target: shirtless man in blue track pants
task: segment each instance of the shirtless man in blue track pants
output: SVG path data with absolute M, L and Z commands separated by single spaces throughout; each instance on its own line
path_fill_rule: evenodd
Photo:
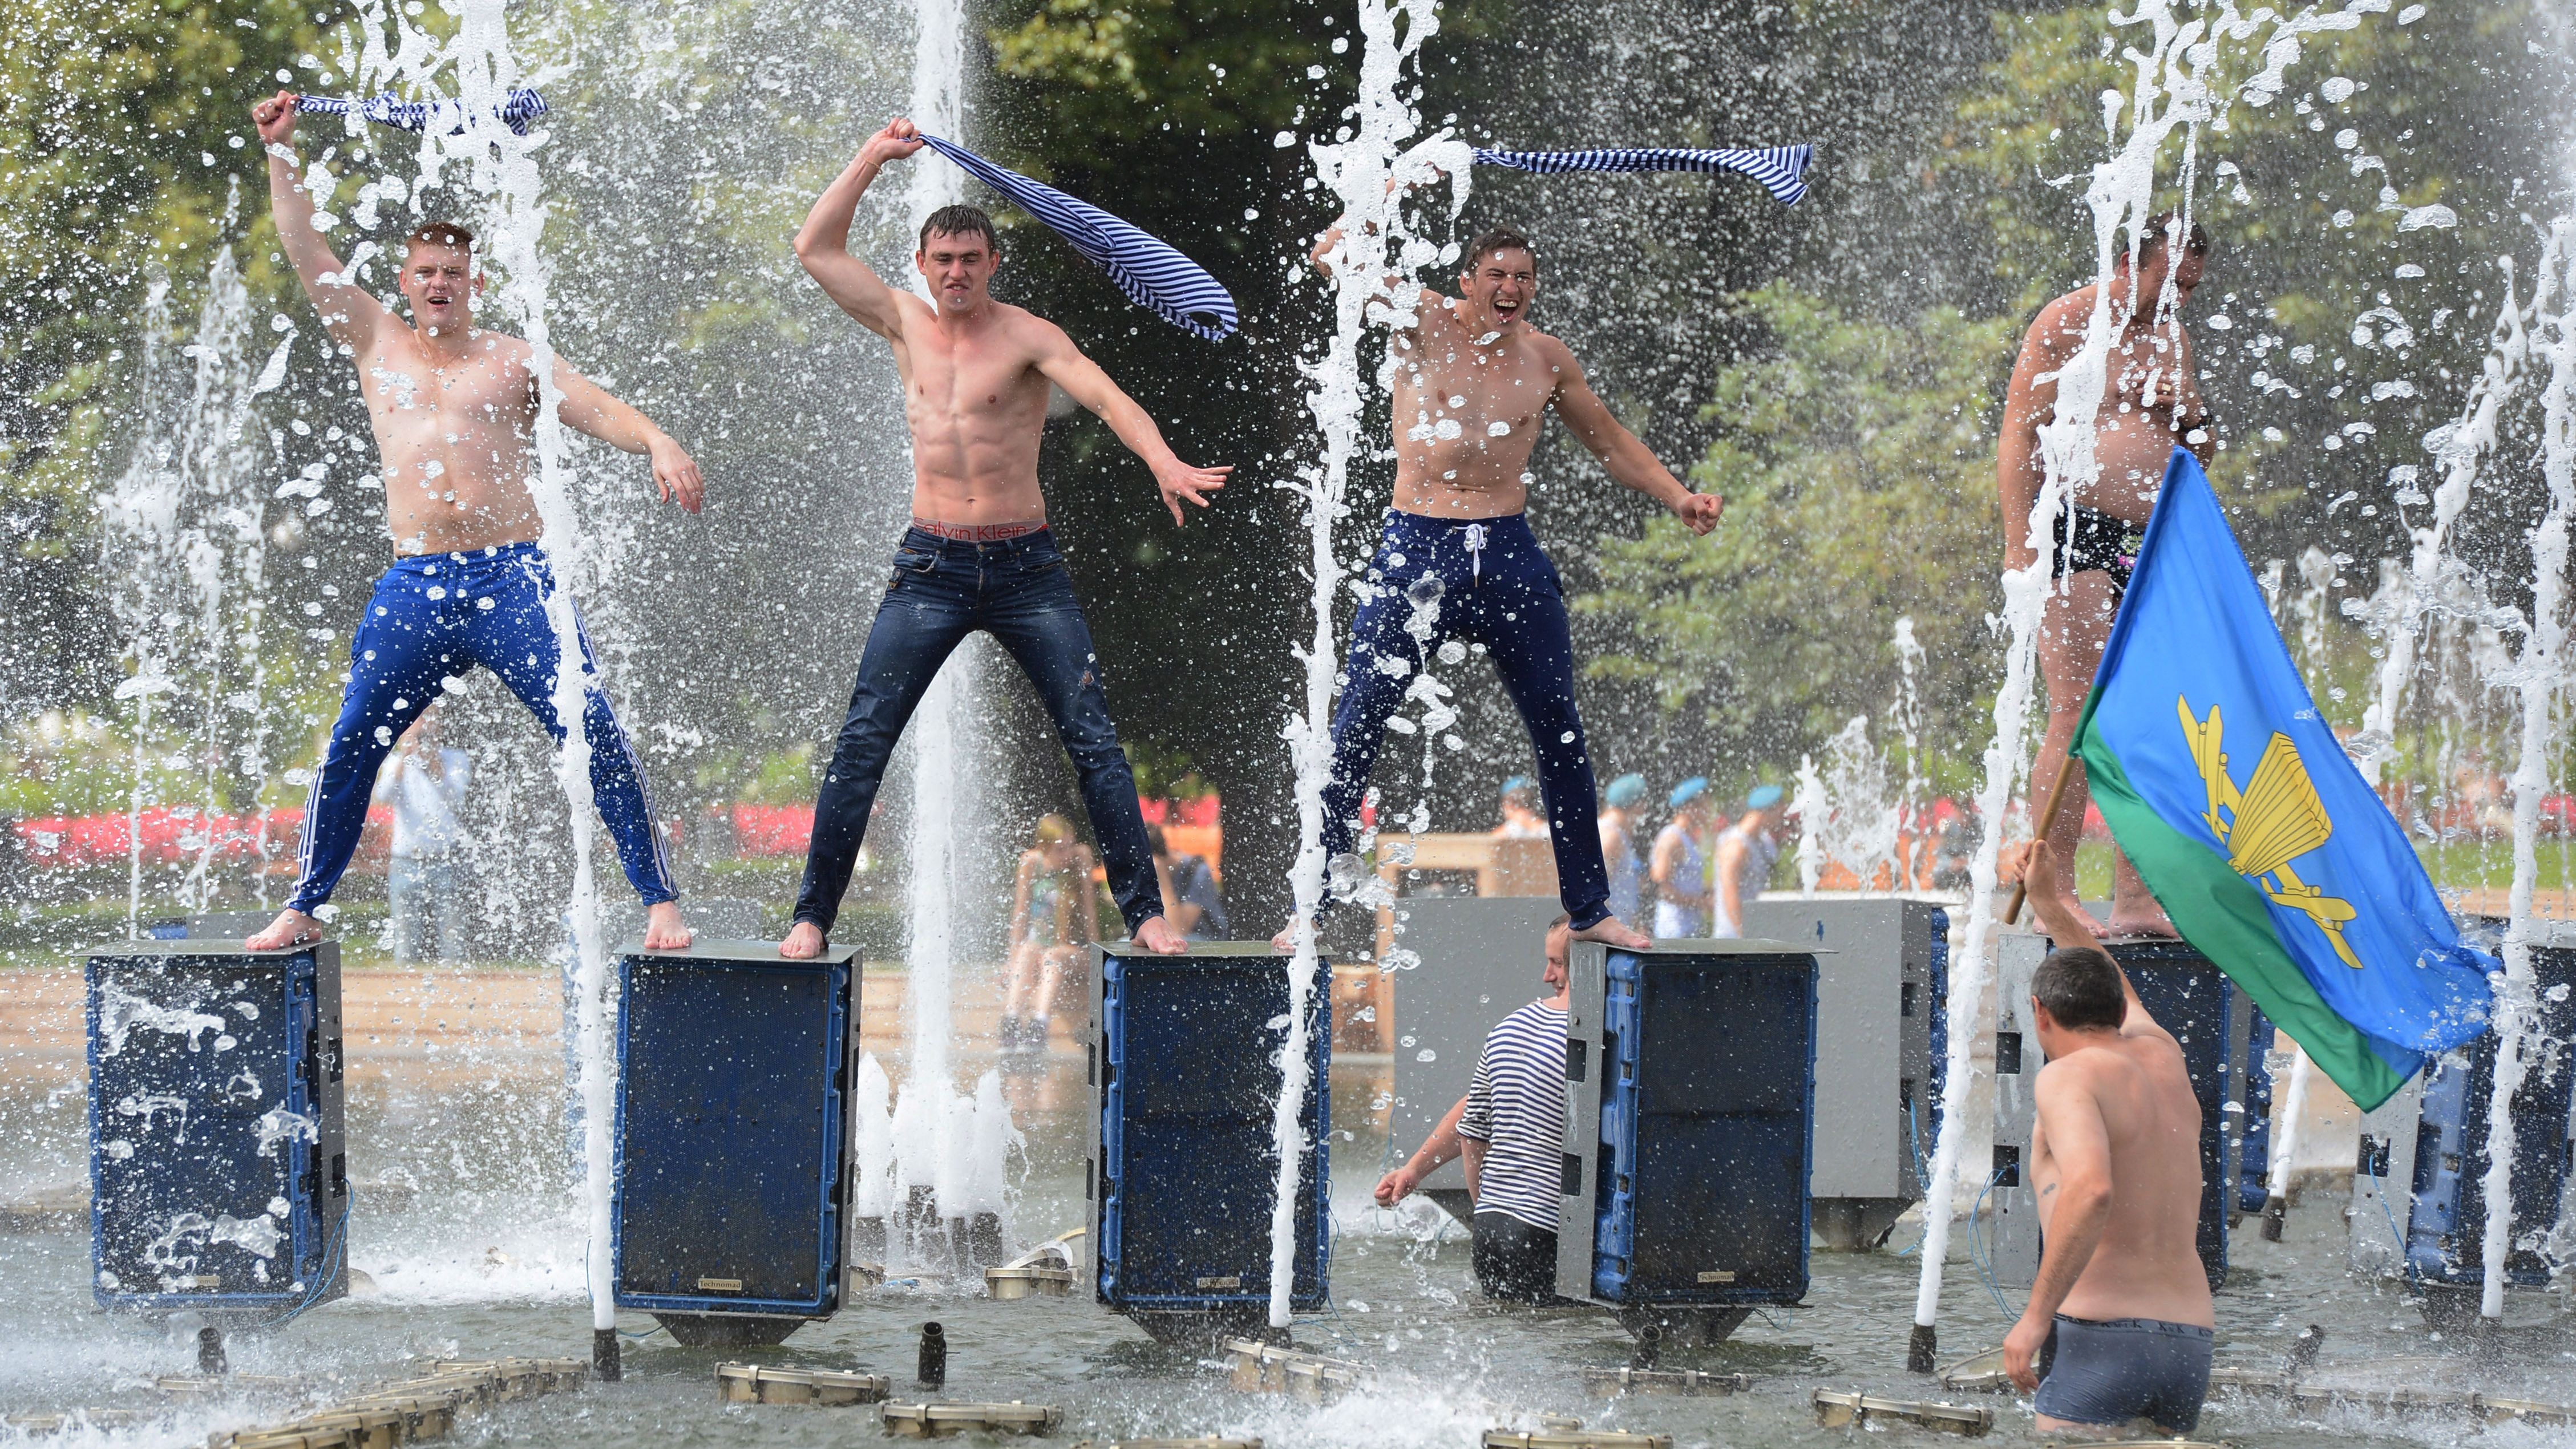
M 1411 288 L 1415 324 L 1394 336 L 1397 477 L 1381 544 L 1367 571 L 1372 592 L 1355 617 L 1344 686 L 1333 720 L 1334 768 L 1324 799 L 1324 843 L 1329 858 L 1352 852 L 1356 817 L 1388 723 L 1411 682 L 1445 640 L 1482 644 L 1531 735 L 1560 886 L 1575 938 L 1643 948 L 1649 938 L 1613 916 L 1596 815 L 1596 786 L 1574 697 L 1574 660 L 1561 582 L 1524 519 L 1530 457 L 1551 408 L 1619 484 L 1656 499 L 1699 536 L 1715 528 L 1723 506 L 1718 496 L 1690 492 L 1609 412 L 1565 343 L 1528 325 L 1539 269 L 1531 243 L 1517 232 L 1497 228 L 1479 237 L 1467 251 L 1455 300 L 1393 276 L 1385 280 L 1391 297 Z M 1407 628 L 1421 603 L 1437 609 L 1431 638 L 1419 641 Z M 1313 259 L 1326 269 L 1347 218 L 1317 243 Z
M 528 343 L 473 326 L 472 300 L 479 287 L 469 230 L 446 222 L 422 226 L 406 241 L 398 283 L 413 317 L 408 326 L 352 281 L 318 229 L 292 150 L 296 98 L 284 91 L 252 108 L 269 159 L 272 210 L 283 248 L 332 339 L 352 356 L 370 410 L 396 556 L 356 627 L 344 703 L 308 800 L 295 893 L 277 920 L 245 943 L 252 950 L 279 949 L 319 937 L 318 909 L 329 899 L 358 843 L 374 779 L 390 748 L 446 685 L 479 663 L 492 670 L 561 744 L 566 732 L 554 702 L 561 642 L 545 611 L 556 588 L 529 485 L 539 393 Z M 592 789 L 628 878 L 647 907 L 646 947 L 666 950 L 689 944 L 638 758 L 609 705 L 586 638 L 578 639 Z M 662 497 L 695 513 L 704 497 L 700 471 L 687 453 L 652 422 L 558 360 L 552 368 L 563 423 L 629 452 L 648 454 Z

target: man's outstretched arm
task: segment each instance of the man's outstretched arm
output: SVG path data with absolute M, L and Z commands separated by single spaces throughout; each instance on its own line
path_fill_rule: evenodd
M 702 507 L 704 488 L 700 470 L 688 453 L 639 410 L 618 399 L 558 359 L 553 375 L 563 397 L 557 414 L 566 425 L 627 452 L 648 454 L 661 498 L 696 514 Z
M 282 90 L 251 108 L 255 126 L 267 152 L 272 214 L 282 248 L 330 335 L 354 348 L 363 344 L 391 314 L 370 293 L 346 280 L 343 266 L 315 224 L 315 208 L 298 169 L 294 140 L 296 95 Z
M 1380 1206 L 1390 1207 L 1412 1193 L 1422 1181 L 1448 1163 L 1462 1156 L 1464 1148 L 1458 1131 L 1459 1123 L 1468 1106 L 1468 1099 L 1462 1096 L 1433 1132 L 1404 1165 L 1387 1173 L 1375 1188 L 1374 1197 Z
M 2023 1316 L 2007 1336 L 2004 1347 L 2006 1372 L 2025 1392 L 2038 1386 L 2033 1362 L 2049 1334 L 2054 1317 L 2101 1244 L 2110 1213 L 2113 1186 L 2107 1128 L 2092 1090 L 2061 1064 L 2059 1070 L 2042 1070 L 2034 1095 L 2039 1134 L 2058 1170 L 2057 1180 L 2040 1191 L 2051 1198 L 2041 1264 Z
M 847 251 L 848 234 L 858 203 L 888 160 L 909 158 L 923 147 L 916 126 L 898 117 L 866 141 L 841 174 L 820 194 L 793 243 L 800 262 L 839 306 L 871 330 L 893 340 L 900 331 L 900 296 L 868 266 Z
M 1591 388 L 1578 362 L 1562 344 L 1553 344 L 1559 379 L 1553 405 L 1572 433 L 1599 459 L 1615 482 L 1654 499 L 1676 515 L 1696 535 L 1705 535 L 1717 525 L 1724 501 L 1715 494 L 1695 494 L 1670 473 L 1643 443 L 1621 424 Z
M 1036 332 L 1032 339 L 1038 370 L 1076 402 L 1104 420 L 1126 446 L 1148 465 L 1177 527 L 1185 521 L 1180 502 L 1185 499 L 1205 509 L 1210 503 L 1207 495 L 1223 487 L 1233 465 L 1200 468 L 1182 463 L 1166 444 L 1152 418 L 1122 390 L 1057 327 L 1040 319 L 1029 319 Z

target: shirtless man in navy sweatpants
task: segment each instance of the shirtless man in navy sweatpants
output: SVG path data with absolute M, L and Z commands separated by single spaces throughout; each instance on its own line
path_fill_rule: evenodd
M 1324 797 L 1324 844 L 1329 858 L 1353 851 L 1356 816 L 1391 715 L 1442 644 L 1454 639 L 1482 644 L 1530 733 L 1565 908 L 1576 938 L 1642 948 L 1649 939 L 1611 914 L 1596 814 L 1596 786 L 1576 705 L 1570 629 L 1559 577 L 1526 523 L 1527 464 L 1551 408 L 1618 483 L 1658 500 L 1699 536 L 1716 526 L 1723 504 L 1717 496 L 1691 493 L 1608 411 L 1566 344 L 1529 326 L 1525 317 L 1538 285 L 1532 243 L 1516 232 L 1496 228 L 1468 248 L 1456 299 L 1390 276 L 1389 294 L 1413 293 L 1414 326 L 1396 332 L 1393 411 L 1398 469 L 1381 545 L 1367 571 L 1370 592 L 1355 618 L 1333 730 L 1335 771 Z M 1339 223 L 1316 246 L 1313 258 L 1326 269 L 1343 230 Z M 1420 639 L 1408 627 L 1422 607 L 1435 613 L 1430 638 Z

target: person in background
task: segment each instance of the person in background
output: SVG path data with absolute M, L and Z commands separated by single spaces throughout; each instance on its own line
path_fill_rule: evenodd
M 1392 1207 L 1447 1161 L 1462 1157 L 1473 1204 L 1473 1267 L 1481 1289 L 1491 1299 L 1544 1303 L 1554 1296 L 1566 1105 L 1565 1088 L 1570 916 L 1560 915 L 1547 928 L 1542 981 L 1551 994 L 1515 1010 L 1494 1027 L 1483 1046 L 1468 1093 L 1405 1165 L 1383 1176 L 1373 1192 L 1378 1205 Z
M 1781 850 L 1772 831 L 1784 815 L 1784 792 L 1776 785 L 1760 785 L 1747 794 L 1745 813 L 1719 837 L 1713 864 L 1713 914 L 1711 934 L 1718 939 L 1739 938 L 1742 934 L 1743 906 L 1768 888 Z
M 393 819 L 388 876 L 389 926 L 393 957 L 399 965 L 429 959 L 448 965 L 464 960 L 459 856 L 466 837 L 460 814 L 471 783 L 471 761 L 466 751 L 441 744 L 440 710 L 434 703 L 402 737 L 398 751 L 375 780 L 373 798 L 391 806 Z
M 1149 823 L 1146 827 L 1147 842 L 1159 876 L 1169 922 L 1188 940 L 1228 940 L 1228 927 L 1220 886 L 1208 861 L 1197 854 L 1173 852 L 1169 846 L 1163 826 Z
M 1500 795 L 1501 820 L 1493 833 L 1498 839 L 1545 839 L 1551 835 L 1549 824 L 1540 811 L 1536 781 L 1526 776 L 1514 776 L 1505 782 Z
M 1669 794 L 1667 803 L 1674 816 L 1657 835 L 1651 854 L 1650 872 L 1658 890 L 1653 934 L 1660 939 L 1696 939 L 1708 935 L 1711 894 L 1707 885 L 1708 854 L 1704 843 L 1713 826 L 1708 781 L 1696 775 L 1679 783 Z
M 1603 807 L 1598 816 L 1602 850 L 1610 881 L 1610 908 L 1614 916 L 1629 921 L 1640 920 L 1644 864 L 1634 844 L 1634 807 L 1645 791 L 1645 778 L 1632 772 L 1614 779 L 1603 793 Z
M 999 1036 L 1003 1052 L 1043 1052 L 1048 1046 L 1052 1006 L 1064 975 L 1076 962 L 1081 947 L 1099 939 L 1098 894 L 1091 888 L 1092 854 L 1076 839 L 1070 820 L 1051 813 L 1037 823 L 1032 847 L 1023 853 L 1018 864 L 1010 932 L 1011 948 Z

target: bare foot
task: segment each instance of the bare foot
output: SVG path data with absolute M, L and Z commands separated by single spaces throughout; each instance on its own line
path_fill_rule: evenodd
M 647 921 L 642 944 L 648 950 L 683 950 L 693 942 L 693 934 L 675 901 L 664 901 L 648 908 Z
M 2090 923 L 2093 919 L 2086 911 L 2079 899 L 2070 892 L 2058 896 L 2059 907 L 2066 913 L 2083 922 Z M 2037 901 L 2026 897 L 2021 921 L 2038 930 Z
M 1187 950 L 1187 941 L 1174 930 L 1163 916 L 1157 914 L 1143 922 L 1134 933 L 1135 944 L 1152 953 L 1165 955 L 1184 954 Z
M 2179 934 L 2164 911 L 2150 898 L 2142 907 L 2114 909 L 2102 935 L 2108 938 L 2143 937 L 2176 938 Z
M 302 911 L 289 909 L 282 912 L 267 928 L 245 940 L 245 949 L 252 951 L 266 951 L 279 950 L 318 941 L 322 934 L 320 922 L 314 917 Z
M 1636 950 L 1648 948 L 1653 944 L 1651 938 L 1619 921 L 1615 916 L 1606 916 L 1591 927 L 1571 932 L 1571 939 L 1603 943 L 1619 949 Z
M 820 928 L 808 921 L 798 921 L 778 948 L 780 957 L 788 959 L 811 959 L 819 956 L 826 947 L 826 940 Z

